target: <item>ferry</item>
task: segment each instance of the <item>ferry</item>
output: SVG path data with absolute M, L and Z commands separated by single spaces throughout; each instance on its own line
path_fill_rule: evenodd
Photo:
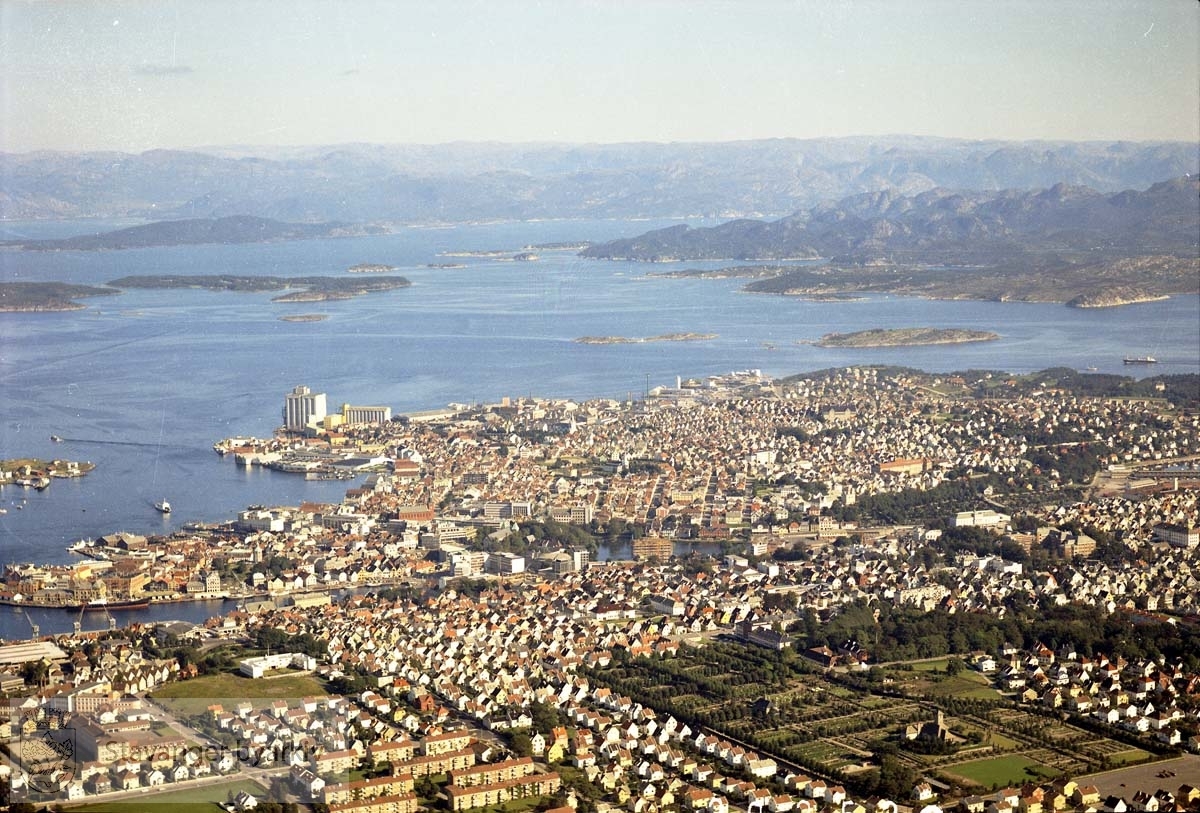
M 162 501 L 154 504 L 155 509 L 159 511 L 164 514 L 168 514 L 171 513 L 171 507 L 169 503 L 165 498 Z
M 1151 356 L 1141 356 L 1137 357 L 1124 357 L 1124 363 L 1128 365 L 1131 364 L 1156 364 L 1158 360 Z

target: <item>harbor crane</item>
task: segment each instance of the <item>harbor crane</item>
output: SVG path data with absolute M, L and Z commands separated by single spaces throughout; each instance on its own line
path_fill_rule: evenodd
M 35 623 L 27 611 L 22 607 L 22 611 L 26 618 L 31 628 L 32 635 L 30 640 L 37 640 L 40 636 L 40 629 L 39 625 Z

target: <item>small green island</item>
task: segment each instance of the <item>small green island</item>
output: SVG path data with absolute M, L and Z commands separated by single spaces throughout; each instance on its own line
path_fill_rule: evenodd
M 385 264 L 371 263 L 361 263 L 350 267 L 346 270 L 350 273 L 386 273 L 397 270 L 397 267 Z
M 962 329 L 945 329 L 922 327 L 916 328 L 882 329 L 878 328 L 850 333 L 831 333 L 823 336 L 815 342 L 816 346 L 827 348 L 855 348 L 915 346 L 990 341 L 998 339 L 999 335 L 992 332 Z
M 586 336 L 577 338 L 573 341 L 582 344 L 602 345 L 665 342 L 700 341 L 718 338 L 718 334 L 712 333 L 689 333 L 675 333 L 646 337 L 598 336 Z

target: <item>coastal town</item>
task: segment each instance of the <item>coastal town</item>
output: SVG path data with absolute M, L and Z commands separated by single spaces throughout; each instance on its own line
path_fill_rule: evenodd
M 1200 48 L 1200 4 L 1165 0 L 730 2 L 34 2 L 0 2 L 0 813 L 1200 813 Z
M 327 395 L 299 385 L 285 396 L 281 429 L 272 439 L 228 438 L 214 444 L 225 465 L 264 466 L 306 477 L 349 481 L 341 503 L 246 507 L 235 519 L 153 536 L 117 532 L 73 545 L 77 563 L 9 565 L 0 594 L 7 605 L 85 609 L 226 598 L 226 610 L 202 623 L 113 621 L 109 631 L 40 638 L 0 647 L 0 690 L 10 698 L 0 732 L 8 758 L 0 768 L 14 802 L 83 802 L 228 785 L 230 810 L 285 804 L 337 811 L 512 809 L 686 811 L 752 810 L 859 813 L 1175 811 L 1200 808 L 1200 744 L 1200 417 L 1161 382 L 1145 393 L 1087 394 L 1059 380 L 859 367 L 773 380 L 753 369 L 651 389 L 628 401 L 519 398 L 393 417 L 389 407 L 344 405 L 330 412 Z M 1103 771 L 1150 771 L 1104 792 Z

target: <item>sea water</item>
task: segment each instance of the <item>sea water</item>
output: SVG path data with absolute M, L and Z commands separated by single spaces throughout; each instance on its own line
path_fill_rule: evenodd
M 443 256 L 446 251 L 522 250 L 526 245 L 633 235 L 665 222 L 552 221 L 408 229 L 380 236 L 248 245 L 185 246 L 102 252 L 0 252 L 0 280 L 102 284 L 122 276 L 154 274 L 343 275 L 357 263 L 387 263 L 414 283 L 408 288 L 332 302 L 275 304 L 276 294 L 144 289 L 82 300 L 84 311 L 0 315 L 0 457 L 68 458 L 97 464 L 86 478 L 55 481 L 43 492 L 6 485 L 0 494 L 0 562 L 65 562 L 70 542 L 115 531 L 163 534 L 191 521 L 227 521 L 248 505 L 338 500 L 349 484 L 239 467 L 211 451 L 213 442 L 232 435 L 268 436 L 280 423 L 284 395 L 298 384 L 327 394 L 331 411 L 343 403 L 388 405 L 398 413 L 519 396 L 636 398 L 655 385 L 753 367 L 776 376 L 831 367 L 887 363 L 935 371 L 990 369 L 1021 373 L 1060 366 L 1139 376 L 1200 371 L 1200 299 L 1192 295 L 1112 309 L 1083 310 L 1050 304 L 942 301 L 887 295 L 834 303 L 740 292 L 746 279 L 667 279 L 654 273 L 682 268 L 719 268 L 730 262 L 658 265 L 586 260 L 569 251 L 540 251 L 537 262 Z M 807 344 L 829 332 L 921 326 L 989 330 L 1001 335 L 997 341 L 923 347 L 828 349 Z M 581 336 L 645 337 L 682 332 L 718 334 L 713 340 L 601 345 L 577 344 Z M 0 231 L 50 236 L 101 230 L 110 224 L 9 224 Z M 1127 355 L 1155 355 L 1158 365 L 1134 368 L 1121 363 Z M 280 316 L 322 313 L 324 321 L 286 323 Z M 163 516 L 152 505 L 165 497 L 175 510 Z M 6 612 L 0 608 L 0 638 L 7 635 Z M 429 268 L 436 263 L 463 263 L 466 268 Z

